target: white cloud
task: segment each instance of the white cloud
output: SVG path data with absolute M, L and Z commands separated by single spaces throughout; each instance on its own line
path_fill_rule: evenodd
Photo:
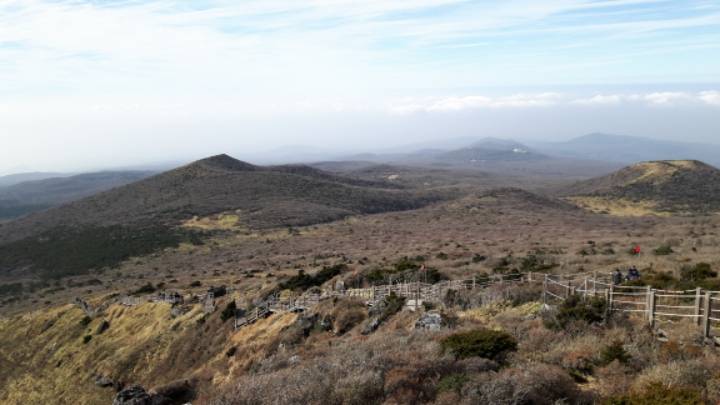
M 522 108 L 547 107 L 555 105 L 564 98 L 562 95 L 557 93 L 541 93 L 537 94 L 517 94 L 508 96 L 494 97 L 479 95 L 440 97 L 409 98 L 400 99 L 390 103 L 389 108 L 390 112 L 403 114 L 419 112 L 446 112 L 476 109 L 513 108 Z
M 720 91 L 704 91 L 700 93 L 699 94 L 699 98 L 704 102 L 707 104 L 715 106 L 720 106 Z

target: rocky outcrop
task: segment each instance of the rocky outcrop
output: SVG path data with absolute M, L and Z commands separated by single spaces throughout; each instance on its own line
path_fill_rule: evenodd
M 112 405 L 180 405 L 189 403 L 195 396 L 195 385 L 193 381 L 187 380 L 181 380 L 169 384 L 157 387 L 147 392 L 142 386 L 136 385 L 130 387 L 122 390 L 117 394 Z
M 138 385 L 135 385 L 128 388 L 122 390 L 118 393 L 113 401 L 112 405 L 152 405 L 151 398 L 144 388 Z
M 429 312 L 424 314 L 415 322 L 415 329 L 425 330 L 432 331 L 438 331 L 442 329 L 442 327 L 446 326 L 446 323 L 441 314 L 436 312 Z

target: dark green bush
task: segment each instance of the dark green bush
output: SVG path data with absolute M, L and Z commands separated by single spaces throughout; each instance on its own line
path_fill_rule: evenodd
M 88 316 L 84 316 L 80 321 L 80 325 L 84 327 L 88 325 L 92 322 L 92 318 L 91 318 Z
M 466 374 L 460 373 L 454 373 L 456 374 L 451 374 L 444 377 L 439 381 L 436 387 L 438 393 L 449 392 L 455 392 L 459 394 L 461 393 L 462 389 L 469 380 L 469 378 Z
M 232 299 L 222 311 L 220 316 L 222 321 L 225 322 L 229 319 L 234 318 L 237 310 L 236 302 Z
M 669 255 L 673 253 L 675 253 L 674 252 L 671 246 L 667 245 L 663 245 L 661 246 L 660 246 L 654 250 L 654 254 L 658 256 Z
M 436 257 L 437 258 L 441 260 L 446 260 L 450 257 L 446 254 L 447 253 L 441 252 L 437 254 Z
M 384 298 L 382 307 L 382 312 L 380 313 L 378 319 L 382 322 L 386 320 L 397 313 L 401 311 L 405 304 L 406 298 L 396 295 L 393 291 L 389 295 Z
M 134 295 L 151 294 L 157 291 L 156 287 L 151 284 L 153 283 L 148 282 L 148 283 L 144 285 L 131 293 Z
M 83 344 L 86 344 L 90 342 L 92 338 L 92 336 L 90 335 L 85 335 L 83 338 Z
M 493 360 L 502 360 L 503 356 L 509 352 L 517 350 L 517 342 L 512 336 L 504 332 L 487 329 L 480 329 L 471 331 L 456 333 L 445 338 L 441 342 L 441 346 L 444 352 L 451 352 L 456 358 L 461 359 L 472 357 L 478 357 L 487 358 Z
M 631 359 L 630 355 L 626 352 L 621 341 L 615 341 L 607 346 L 603 348 L 600 354 L 599 364 L 602 366 L 606 366 L 616 360 L 623 364 L 627 363 Z
M 182 241 L 201 245 L 200 234 L 188 230 L 163 226 L 133 227 L 123 226 L 76 228 L 58 227 L 45 232 L 35 237 L 27 238 L 0 246 L 0 270 L 11 269 L 28 266 L 43 278 L 59 278 L 71 275 L 86 274 L 89 270 L 115 267 L 129 258 L 142 256 L 167 247 L 177 247 Z
M 605 318 L 605 313 L 607 304 L 605 300 L 600 298 L 590 298 L 584 301 L 579 295 L 574 295 L 569 297 L 558 306 L 557 313 L 552 317 L 544 319 L 546 327 L 553 329 L 565 329 L 572 323 L 577 321 L 584 322 L 589 324 L 602 322 Z
M 709 263 L 699 263 L 693 266 L 688 265 L 684 266 L 680 270 L 680 275 L 682 280 L 698 282 L 708 278 L 712 278 L 717 276 L 717 272 L 713 271 Z
M 283 282 L 278 286 L 282 289 L 297 290 L 306 290 L 312 287 L 319 286 L 345 271 L 348 267 L 344 264 L 338 264 L 330 267 L 324 267 L 314 275 L 309 275 L 302 270 L 298 270 L 298 274 Z

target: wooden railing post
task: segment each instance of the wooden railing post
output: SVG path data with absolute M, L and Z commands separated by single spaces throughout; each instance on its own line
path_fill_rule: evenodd
M 587 276 L 584 277 L 583 286 L 583 294 L 584 300 L 587 300 L 588 292 L 588 280 Z
M 697 286 L 696 290 L 695 305 L 695 309 L 694 313 L 696 320 L 697 325 L 701 325 L 702 321 L 701 316 L 701 303 L 702 301 L 701 288 Z
M 543 294 L 542 292 L 543 305 L 547 305 L 547 297 L 548 279 L 548 275 L 546 274 L 544 275 L 543 286 Z
M 597 289 L 597 271 L 593 271 L 593 288 L 592 293 L 593 297 L 596 297 Z
M 574 294 L 574 290 L 574 286 L 573 288 L 572 283 L 569 279 L 567 282 L 566 297 L 567 298 Z
M 473 275 L 472 282 L 472 290 L 475 290 L 476 286 L 476 277 L 477 276 Z
M 703 338 L 711 338 L 710 329 L 710 318 L 712 314 L 711 293 L 706 292 L 704 299 L 703 318 L 703 323 L 702 328 Z
M 613 302 L 613 294 L 614 286 L 611 284 L 608 289 L 605 290 L 606 295 L 607 309 L 608 314 L 612 312 Z
M 655 311 L 656 307 L 655 302 L 655 291 L 651 289 L 649 290 L 648 291 L 648 305 L 647 309 L 648 315 L 648 321 L 651 327 L 654 327 L 655 317 Z
M 527 277 L 528 283 L 532 283 L 533 279 L 532 281 L 532 271 L 530 271 L 529 273 L 528 271 L 528 275 Z

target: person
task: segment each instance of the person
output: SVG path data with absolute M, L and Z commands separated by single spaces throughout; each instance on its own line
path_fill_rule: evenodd
M 640 274 L 636 266 L 634 264 L 629 270 L 629 278 L 631 281 L 640 279 Z
M 622 282 L 623 278 L 622 272 L 618 269 L 616 268 L 615 272 L 613 275 L 613 284 L 616 285 L 620 284 Z

